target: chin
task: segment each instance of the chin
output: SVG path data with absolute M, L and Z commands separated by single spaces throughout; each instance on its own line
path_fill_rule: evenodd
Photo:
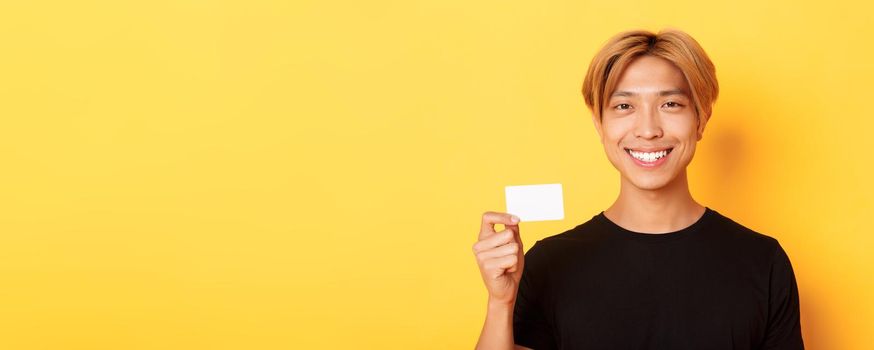
M 627 181 L 633 186 L 642 190 L 655 191 L 666 187 L 672 182 L 673 178 L 669 178 L 664 176 L 626 176 Z

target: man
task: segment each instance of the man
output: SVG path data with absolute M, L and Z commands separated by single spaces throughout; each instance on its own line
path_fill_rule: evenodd
M 659 32 L 633 31 L 621 33 L 609 40 L 592 61 L 584 81 L 583 94 L 608 159 L 620 174 L 620 195 L 610 207 L 569 231 L 537 241 L 524 255 L 517 218 L 505 213 L 485 212 L 474 252 L 489 295 L 487 317 L 476 348 L 486 349 L 542 349 L 803 349 L 797 286 L 789 258 L 776 239 L 751 230 L 695 201 L 689 191 L 686 169 L 702 136 L 718 92 L 715 68 L 699 44 L 687 34 L 673 29 Z M 495 224 L 503 224 L 505 229 L 496 233 Z

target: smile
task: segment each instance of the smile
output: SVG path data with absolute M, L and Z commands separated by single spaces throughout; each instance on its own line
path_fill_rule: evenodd
M 669 148 L 665 149 L 648 151 L 638 151 L 627 148 L 625 148 L 626 153 L 630 155 L 635 162 L 635 163 L 644 167 L 654 167 L 664 163 L 664 162 L 673 149 L 674 148 Z

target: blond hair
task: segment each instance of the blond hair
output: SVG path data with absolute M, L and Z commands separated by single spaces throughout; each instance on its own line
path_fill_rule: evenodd
M 665 29 L 657 34 L 643 30 L 633 30 L 620 33 L 611 38 L 595 56 L 590 64 L 583 84 L 582 91 L 586 104 L 596 117 L 601 120 L 603 109 L 615 89 L 621 74 L 631 61 L 640 56 L 649 55 L 662 58 L 671 62 L 682 71 L 689 85 L 699 122 L 702 116 L 709 118 L 712 112 L 712 106 L 717 97 L 719 88 L 713 64 L 700 45 L 687 33 L 674 29 Z

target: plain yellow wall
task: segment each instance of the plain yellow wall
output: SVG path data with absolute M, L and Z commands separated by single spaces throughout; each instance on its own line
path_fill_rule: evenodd
M 0 6 L 0 320 L 0 349 L 260 349 L 321 348 L 466 349 L 474 346 L 484 318 L 486 296 L 471 249 L 483 210 L 504 210 L 503 185 L 561 182 L 565 187 L 566 220 L 521 225 L 525 246 L 579 224 L 607 207 L 618 193 L 618 175 L 604 155 L 578 89 L 592 55 L 608 37 L 624 29 L 678 27 L 695 36 L 716 64 L 722 91 L 690 171 L 693 195 L 702 203 L 781 242 L 793 262 L 800 289 L 803 333 L 809 349 L 874 349 L 874 304 L 872 291 L 874 191 L 871 184 L 874 119 L 871 110 L 874 63 L 872 5 L 862 1 L 828 1 L 802 5 L 796 1 L 550 1 L 4 1 Z

